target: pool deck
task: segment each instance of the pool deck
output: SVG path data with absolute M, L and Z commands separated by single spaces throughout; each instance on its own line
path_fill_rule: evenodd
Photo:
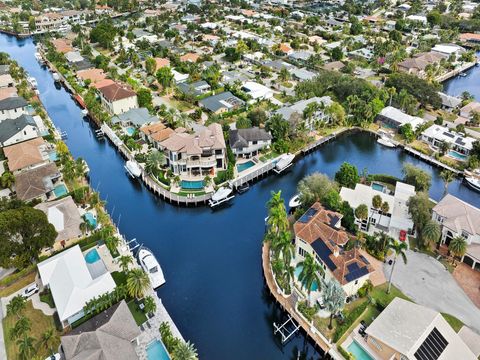
M 341 345 L 341 346 L 344 350 L 348 352 L 348 348 L 353 341 L 355 341 L 364 349 L 373 360 L 382 360 L 367 343 L 363 337 L 358 333 L 359 330 L 361 325 L 360 324 L 355 327 L 355 328 Z

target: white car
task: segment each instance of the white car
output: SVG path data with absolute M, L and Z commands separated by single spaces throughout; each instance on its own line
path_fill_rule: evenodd
M 36 283 L 26 288 L 23 293 L 23 297 L 28 298 L 39 291 L 39 287 Z
M 52 355 L 45 359 L 46 360 L 59 360 L 61 359 L 61 355 L 59 353 L 55 353 L 57 354 Z

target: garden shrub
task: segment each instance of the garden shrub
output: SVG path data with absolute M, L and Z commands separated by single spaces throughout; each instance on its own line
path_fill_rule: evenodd
M 343 335 L 351 326 L 365 310 L 369 305 L 369 301 L 365 301 L 364 303 L 355 308 L 350 312 L 349 312 L 345 318 L 344 323 L 338 326 L 337 327 L 334 334 L 333 335 L 333 342 L 337 342 Z

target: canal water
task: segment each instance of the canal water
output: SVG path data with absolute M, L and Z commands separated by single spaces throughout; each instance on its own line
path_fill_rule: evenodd
M 480 67 L 476 66 L 469 69 L 464 73 L 468 76 L 463 77 L 461 76 L 457 76 L 446 81 L 443 83 L 444 92 L 450 95 L 460 97 L 465 90 L 475 97 L 476 101 L 480 101 Z M 477 56 L 480 56 L 480 52 L 477 52 Z
M 282 348 L 273 334 L 273 321 L 280 321 L 282 315 L 265 290 L 261 265 L 261 247 L 266 211 L 265 205 L 272 191 L 281 190 L 286 199 L 293 195 L 298 181 L 308 174 L 319 171 L 332 176 L 344 160 L 353 163 L 361 170 L 366 167 L 370 173 L 386 173 L 400 177 L 403 162 L 411 162 L 433 173 L 433 184 L 429 195 L 439 201 L 444 190 L 437 170 L 396 149 L 388 149 L 377 145 L 373 136 L 362 133 L 342 137 L 300 160 L 290 171 L 282 176 L 271 176 L 257 183 L 246 194 L 235 197 L 231 206 L 214 212 L 207 208 L 182 208 L 173 206 L 157 199 L 140 183 L 129 179 L 124 172 L 124 161 L 109 142 L 97 140 L 88 122 L 83 120 L 80 110 L 64 89 L 56 89 L 50 73 L 39 65 L 34 58 L 35 47 L 31 39 L 20 40 L 0 34 L 0 51 L 6 51 L 37 79 L 41 99 L 54 123 L 68 134 L 67 144 L 75 157 L 84 157 L 90 168 L 91 184 L 107 202 L 107 208 L 122 232 L 129 239 L 136 238 L 154 251 L 162 266 L 167 282 L 159 291 L 159 295 L 185 338 L 195 343 L 202 359 L 297 359 L 297 349 L 307 349 L 309 357 L 320 358 L 301 335 Z M 450 186 L 451 193 L 479 207 L 480 197 L 456 180 Z

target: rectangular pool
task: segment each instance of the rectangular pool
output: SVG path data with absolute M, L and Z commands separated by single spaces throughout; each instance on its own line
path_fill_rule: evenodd
M 378 183 L 372 183 L 371 187 L 375 190 L 383 193 L 384 191 L 385 193 L 385 186 Z
M 131 126 L 125 128 L 125 132 L 130 136 L 134 136 L 133 135 L 135 131 L 135 128 Z
M 467 156 L 459 153 L 455 151 L 451 150 L 448 153 L 449 156 L 453 158 L 461 161 L 465 161 L 467 158 Z
M 352 354 L 354 359 L 359 360 L 375 360 L 362 348 L 364 347 L 360 346 L 355 340 L 347 347 L 348 352 Z
M 170 360 L 170 357 L 167 352 L 163 344 L 160 340 L 155 340 L 147 346 L 147 359 L 150 360 Z
M 247 162 L 240 164 L 237 165 L 237 171 L 240 172 L 244 171 L 251 167 L 255 165 L 256 164 L 252 161 L 247 161 Z
M 204 188 L 204 183 L 202 180 L 196 181 L 192 181 L 182 180 L 181 183 L 181 187 L 182 189 L 193 190 L 200 190 Z
M 60 184 L 60 185 L 55 186 L 54 190 L 53 190 L 56 197 L 58 198 L 63 196 L 67 194 L 68 194 L 68 190 L 64 184 Z

